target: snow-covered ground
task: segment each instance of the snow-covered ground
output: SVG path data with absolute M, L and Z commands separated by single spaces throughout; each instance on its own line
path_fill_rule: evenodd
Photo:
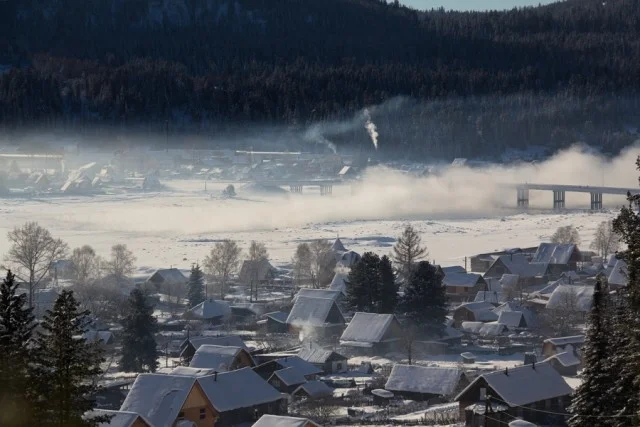
M 516 246 L 534 246 L 547 239 L 560 226 L 571 224 L 577 227 L 583 240 L 581 247 L 587 249 L 599 222 L 615 217 L 615 211 L 594 213 L 579 210 L 557 213 L 538 210 L 523 214 L 508 206 L 516 196 L 508 193 L 503 207 L 482 205 L 475 209 L 467 201 L 461 205 L 444 206 L 452 196 L 435 197 L 422 195 L 419 188 L 403 189 L 400 181 L 387 185 L 374 182 L 353 196 L 350 184 L 334 187 L 333 195 L 322 197 L 312 190 L 300 195 L 275 196 L 246 193 L 237 185 L 238 198 L 224 199 L 219 194 L 225 185 L 208 183 L 206 192 L 202 180 L 166 181 L 168 189 L 164 192 L 0 200 L 0 257 L 8 251 L 7 231 L 28 221 L 36 221 L 73 247 L 89 244 L 106 257 L 112 244 L 125 243 L 136 254 L 139 271 L 144 274 L 155 268 L 174 266 L 187 269 L 193 262 L 202 261 L 217 240 L 233 239 L 246 249 L 252 240 L 265 242 L 273 262 L 278 266 L 289 263 L 298 243 L 317 238 L 334 239 L 339 236 L 348 248 L 359 252 L 372 251 L 382 254 L 390 253 L 395 239 L 407 222 L 411 222 L 419 231 L 430 252 L 429 258 L 443 265 L 464 264 L 465 256 Z M 622 205 L 624 198 L 604 199 L 608 206 Z M 535 206 L 542 209 L 550 203 L 550 194 Z

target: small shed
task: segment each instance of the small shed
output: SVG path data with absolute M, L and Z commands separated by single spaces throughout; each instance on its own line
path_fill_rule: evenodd
M 395 364 L 385 385 L 385 389 L 391 391 L 395 394 L 411 400 L 437 402 L 446 401 L 460 391 L 470 383 L 463 371 L 458 368 L 428 367 L 412 365 Z
M 579 358 L 576 355 L 572 347 L 568 345 L 564 352 L 556 354 L 552 356 L 545 360 L 545 362 L 549 362 L 552 367 L 559 373 L 564 376 L 573 376 L 577 375 L 579 367 L 581 363 Z
M 374 405 L 379 406 L 388 406 L 391 400 L 395 396 L 392 392 L 382 389 L 375 389 L 370 392 L 373 397 L 373 401 Z
M 286 321 L 289 313 L 279 311 L 275 312 L 268 313 L 264 315 L 266 319 L 265 326 L 267 333 L 288 333 L 288 327 Z
M 289 367 L 274 372 L 268 380 L 268 383 L 281 392 L 290 394 L 302 384 L 306 383 L 307 381 L 302 372 L 294 367 Z
M 183 285 L 187 283 L 188 279 L 179 269 L 175 268 L 169 268 L 167 269 L 160 269 L 155 271 L 147 280 L 147 282 L 152 284 L 159 288 L 161 286 L 166 284 L 170 284 Z
M 225 301 L 210 299 L 208 299 L 193 307 L 186 312 L 183 316 L 187 319 L 201 320 L 213 324 L 220 324 L 231 318 L 231 309 L 228 303 Z
M 323 382 L 318 380 L 313 380 L 305 383 L 299 386 L 291 395 L 293 398 L 300 399 L 318 399 L 330 396 L 333 394 L 333 389 Z
M 367 350 L 372 353 L 388 352 L 396 347 L 402 338 L 402 327 L 394 314 L 381 314 L 357 312 L 349 323 L 347 327 L 340 338 L 340 342 L 342 346 L 351 347 L 356 349 Z
M 203 345 L 198 348 L 190 362 L 189 367 L 198 368 L 214 369 L 219 372 L 231 371 L 247 367 L 254 367 L 255 363 L 248 351 L 240 347 L 209 345 Z
M 312 342 L 309 342 L 304 344 L 298 354 L 300 358 L 310 363 L 323 370 L 324 374 L 342 373 L 347 371 L 348 365 L 347 367 L 348 358 L 334 351 L 322 348 L 322 347 Z
M 581 349 L 585 342 L 585 335 L 577 335 L 575 336 L 561 337 L 553 338 L 549 338 L 543 341 L 542 356 L 549 357 L 559 353 L 566 352 L 567 345 L 576 350 Z

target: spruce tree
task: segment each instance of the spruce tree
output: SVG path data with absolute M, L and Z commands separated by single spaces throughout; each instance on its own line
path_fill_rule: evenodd
M 204 291 L 204 277 L 203 273 L 198 264 L 195 264 L 191 269 L 191 271 L 188 283 L 188 299 L 191 308 L 199 304 L 205 300 Z
M 84 339 L 79 338 L 83 333 L 88 323 L 89 311 L 79 311 L 80 304 L 75 300 L 72 291 L 64 290 L 57 299 L 52 310 L 48 310 L 41 325 L 43 332 L 39 332 L 36 341 L 38 374 L 36 378 L 41 398 L 34 401 L 34 415 L 38 420 L 38 425 L 64 427 L 95 426 L 104 420 L 104 416 L 86 420 L 83 415 L 95 407 L 95 402 L 90 398 L 98 389 L 94 380 L 103 373 L 99 364 L 104 361 L 99 344 L 89 343 Z
M 444 330 L 447 311 L 447 303 L 446 290 L 442 283 L 444 276 L 437 268 L 426 261 L 422 261 L 414 267 L 407 283 L 404 296 L 402 300 L 401 307 L 406 316 L 417 328 L 418 332 L 427 337 L 442 336 Z
M 379 256 L 371 252 L 366 252 L 358 262 L 352 266 L 351 270 L 347 279 L 347 304 L 353 311 L 368 312 L 377 312 L 380 289 L 380 260 Z
M 379 267 L 379 272 L 381 284 L 379 295 L 378 308 L 378 313 L 394 313 L 398 303 L 398 288 L 396 282 L 396 278 L 391 261 L 388 256 L 384 255 L 380 260 Z
M 123 328 L 123 342 L 122 357 L 120 363 L 121 368 L 125 371 L 132 372 L 154 372 L 157 368 L 158 364 L 157 360 L 158 356 L 157 346 L 155 336 L 158 330 L 157 320 L 153 315 L 153 306 L 148 304 L 143 293 L 138 289 L 133 289 L 127 302 L 126 314 L 122 322 Z
M 599 279 L 595 285 L 592 308 L 589 317 L 589 324 L 585 339 L 585 345 L 583 349 L 583 357 L 584 369 L 582 375 L 582 382 L 576 391 L 569 411 L 574 414 L 569 421 L 570 427 L 590 427 L 597 424 L 599 417 L 602 423 L 606 417 L 611 415 L 611 400 L 607 392 L 612 389 L 613 381 L 610 365 L 611 347 L 610 336 L 611 332 L 608 318 L 608 296 L 606 288 Z
M 33 355 L 30 345 L 35 324 L 32 309 L 27 307 L 28 294 L 16 294 L 18 285 L 13 274 L 8 270 L 6 277 L 0 285 L 0 348 L 5 362 L 0 364 L 0 426 L 17 426 L 30 425 L 29 401 L 34 397 L 31 379 L 32 370 L 29 364 Z

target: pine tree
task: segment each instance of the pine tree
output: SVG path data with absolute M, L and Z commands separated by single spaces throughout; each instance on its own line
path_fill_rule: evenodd
M 447 311 L 447 303 L 446 290 L 442 283 L 444 276 L 436 267 L 423 260 L 414 267 L 407 283 L 404 296 L 402 300 L 401 307 L 408 319 L 417 327 L 419 332 L 423 333 L 426 337 L 441 336 L 444 330 L 444 323 L 446 319 Z
M 613 381 L 609 365 L 611 356 L 610 327 L 608 319 L 608 295 L 605 287 L 599 279 L 595 285 L 592 308 L 589 317 L 589 324 L 583 349 L 583 361 L 585 366 L 582 376 L 583 381 L 575 393 L 572 404 L 569 410 L 574 414 L 569 421 L 570 427 L 591 427 L 599 422 L 593 422 L 600 417 L 611 416 L 611 402 L 607 392 L 612 389 Z
M 190 275 L 188 283 L 188 299 L 191 308 L 199 304 L 205 300 L 204 291 L 204 277 L 203 273 L 198 264 L 192 266 Z
M 28 363 L 32 359 L 33 352 L 29 347 L 35 325 L 32 310 L 27 307 L 28 294 L 16 294 L 18 285 L 13 274 L 8 270 L 6 277 L 0 285 L 0 347 L 4 361 L 0 366 L 0 426 L 17 426 L 30 425 L 28 403 L 33 396 L 30 378 L 32 371 Z
M 88 420 L 83 418 L 84 414 L 95 407 L 95 402 L 89 397 L 98 390 L 95 380 L 102 372 L 100 365 L 104 360 L 99 345 L 78 338 L 84 332 L 87 325 L 89 312 L 79 310 L 80 305 L 75 299 L 72 291 L 64 290 L 57 299 L 52 310 L 47 312 L 41 325 L 44 332 L 39 332 L 36 340 L 38 372 L 37 381 L 41 398 L 34 402 L 34 416 L 38 418 L 39 425 L 60 427 L 95 426 L 104 420 L 102 416 Z
M 428 252 L 427 249 L 421 246 L 421 239 L 417 231 L 409 223 L 405 228 L 402 234 L 397 240 L 397 241 L 393 248 L 393 260 L 397 265 L 398 270 L 403 279 L 407 281 L 415 264 L 428 256 Z
M 353 265 L 347 279 L 347 304 L 353 311 L 370 312 L 377 312 L 380 288 L 380 260 L 379 256 L 371 252 L 366 252 L 358 262 Z
M 379 267 L 379 272 L 381 284 L 379 295 L 378 308 L 378 313 L 394 313 L 398 303 L 398 288 L 396 282 L 396 278 L 391 261 L 388 256 L 384 255 L 380 260 Z
M 125 371 L 132 372 L 154 372 L 157 368 L 158 364 L 157 360 L 158 356 L 157 346 L 154 334 L 158 331 L 157 320 L 153 315 L 153 306 L 148 304 L 143 293 L 138 289 L 134 289 L 131 294 L 127 302 L 126 314 L 122 322 L 123 328 L 123 342 L 122 357 L 120 363 L 121 368 Z

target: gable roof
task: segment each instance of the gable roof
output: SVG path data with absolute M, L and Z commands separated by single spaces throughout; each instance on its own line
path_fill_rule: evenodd
M 318 298 L 323 298 L 330 299 L 336 301 L 341 297 L 341 292 L 337 290 L 324 289 L 301 288 L 296 294 L 293 299 L 294 303 L 299 297 Z
M 336 239 L 332 245 L 331 248 L 332 251 L 339 252 L 346 252 L 347 250 L 346 248 L 341 241 L 340 238 L 336 238 Z
M 521 276 L 520 278 L 536 277 L 545 275 L 548 269 L 548 263 L 533 262 L 529 262 L 528 257 L 523 254 L 514 254 L 512 255 L 501 255 L 495 260 L 484 275 L 486 277 L 491 277 L 491 269 L 497 264 L 502 264 L 508 270 L 508 274 Z
M 186 276 L 177 268 L 171 268 L 167 269 L 158 269 L 151 275 L 147 281 L 153 282 L 182 283 L 186 283 L 188 280 Z
M 278 311 L 276 312 L 266 313 L 265 316 L 277 322 L 282 323 L 286 323 L 287 317 L 288 317 L 288 313 Z
M 348 276 L 347 274 L 336 272 L 333 278 L 329 287 L 332 291 L 338 291 L 344 295 L 346 295 L 346 280 Z
M 349 323 L 347 327 L 340 338 L 340 342 L 359 343 L 376 343 L 383 342 L 384 337 L 393 322 L 399 323 L 394 314 L 377 314 L 373 313 L 357 312 Z M 399 338 L 389 338 L 385 341 L 391 341 L 399 339 Z
M 170 371 L 170 375 L 178 375 L 185 376 L 198 377 L 205 376 L 213 374 L 216 369 L 210 368 L 199 368 L 183 366 L 179 366 Z
M 445 274 L 443 280 L 443 284 L 446 286 L 469 287 L 473 287 L 477 285 L 479 281 L 483 281 L 481 274 L 471 273 L 462 273 L 454 272 Z
M 564 367 L 570 367 L 579 365 L 580 361 L 573 351 L 573 348 L 569 348 L 567 351 L 553 355 L 544 361 L 556 360 Z M 569 344 L 567 347 L 571 347 Z
M 325 349 L 316 344 L 310 343 L 303 345 L 298 353 L 298 357 L 310 363 L 317 364 L 323 364 L 327 362 L 332 356 L 337 359 L 342 359 L 346 360 L 347 358 L 331 350 Z
M 344 318 L 334 299 L 324 298 L 315 298 L 299 296 L 296 300 L 287 319 L 287 324 L 300 327 L 308 326 L 315 327 L 321 327 L 334 324 L 344 324 Z
M 502 334 L 506 332 L 507 327 L 503 324 L 498 322 L 491 322 L 487 323 L 479 322 L 462 322 L 461 327 L 462 330 L 468 333 L 478 334 L 478 335 L 486 337 L 495 337 Z
M 575 304 L 575 309 L 582 312 L 588 312 L 591 308 L 593 300 L 594 286 L 559 285 L 550 296 L 546 306 L 547 309 L 561 309 L 566 308 L 566 303 Z
M 209 345 L 201 345 L 196 351 L 188 367 L 197 368 L 205 368 L 214 369 L 219 372 L 229 370 L 239 353 L 246 352 L 250 360 L 252 360 L 250 355 L 244 349 L 240 347 Z
M 304 375 L 298 370 L 294 367 L 290 367 L 276 371 L 271 375 L 276 377 L 282 381 L 286 386 L 298 385 L 306 382 L 307 381 Z
M 384 389 L 396 392 L 410 392 L 443 396 L 448 396 L 454 393 L 464 372 L 459 368 L 428 367 L 413 365 L 395 364 L 393 367 Z
M 615 263 L 608 277 L 608 283 L 613 285 L 622 286 L 626 286 L 628 282 L 628 277 L 627 264 L 624 260 L 618 259 Z
M 519 311 L 508 311 L 504 310 L 499 314 L 498 323 L 504 324 L 508 327 L 513 328 L 519 328 L 523 320 L 523 313 Z M 525 322 L 526 325 L 526 319 Z
M 585 335 L 578 335 L 574 336 L 560 337 L 544 339 L 543 343 L 549 343 L 555 346 L 565 346 L 569 344 L 574 345 L 580 345 L 585 343 Z
M 205 319 L 205 320 L 217 318 L 225 318 L 231 316 L 231 308 L 227 302 L 218 300 L 208 299 L 188 310 L 185 314 L 187 316 L 192 316 L 199 319 Z
M 571 395 L 573 390 L 558 372 L 546 362 L 533 365 L 525 365 L 520 367 L 483 374 L 478 377 L 463 391 L 455 398 L 456 402 L 479 381 L 483 380 L 498 394 L 500 399 L 510 406 L 521 406 L 548 399 Z
M 256 423 L 254 423 L 252 427 L 304 427 L 308 426 L 315 427 L 319 427 L 321 426 L 307 419 L 303 418 L 299 418 L 284 416 L 280 416 L 264 414 Z
M 238 370 L 198 378 L 197 380 L 213 407 L 219 412 L 226 412 L 242 408 L 247 408 L 266 403 L 279 401 L 282 397 L 282 395 L 250 368 L 243 368 Z
M 155 374 L 139 374 L 135 381 L 120 409 L 125 411 L 138 413 L 150 421 L 153 426 L 162 427 L 168 427 L 172 426 L 196 380 L 192 377 Z
M 273 361 L 283 368 L 290 367 L 294 367 L 305 376 L 316 375 L 322 373 L 322 369 L 320 369 L 311 363 L 304 360 L 298 356 L 287 356 Z
M 442 271 L 445 275 L 449 274 L 458 273 L 463 273 L 461 274 L 467 273 L 466 269 L 464 267 L 460 266 L 451 266 L 447 267 L 440 267 Z
M 187 338 L 181 345 L 181 348 L 190 343 L 196 351 L 203 345 L 228 346 L 235 347 L 239 347 L 244 349 L 248 351 L 248 348 L 240 336 L 234 335 L 230 335 L 228 336 L 200 336 Z
M 487 302 L 493 304 L 499 304 L 503 302 L 505 298 L 504 294 L 502 292 L 490 291 L 478 291 L 474 299 L 474 302 Z
M 277 271 L 270 263 L 268 259 L 262 257 L 262 259 L 253 261 L 251 260 L 244 260 L 241 267 L 240 272 L 238 276 L 241 283 L 249 283 L 253 280 L 261 281 L 266 280 Z
M 563 264 L 568 264 L 572 255 L 577 248 L 575 244 L 565 244 L 541 243 L 538 248 L 531 261 L 533 263 Z
M 297 388 L 291 395 L 296 395 L 303 389 L 310 397 L 315 398 L 323 397 L 332 395 L 333 389 L 323 382 L 316 380 L 308 381 Z
M 94 409 L 85 414 L 85 418 L 93 418 L 106 415 L 111 417 L 109 421 L 98 424 L 98 427 L 132 427 L 135 422 L 140 419 L 148 426 L 151 426 L 144 418 L 135 412 L 110 410 L 98 409 Z

